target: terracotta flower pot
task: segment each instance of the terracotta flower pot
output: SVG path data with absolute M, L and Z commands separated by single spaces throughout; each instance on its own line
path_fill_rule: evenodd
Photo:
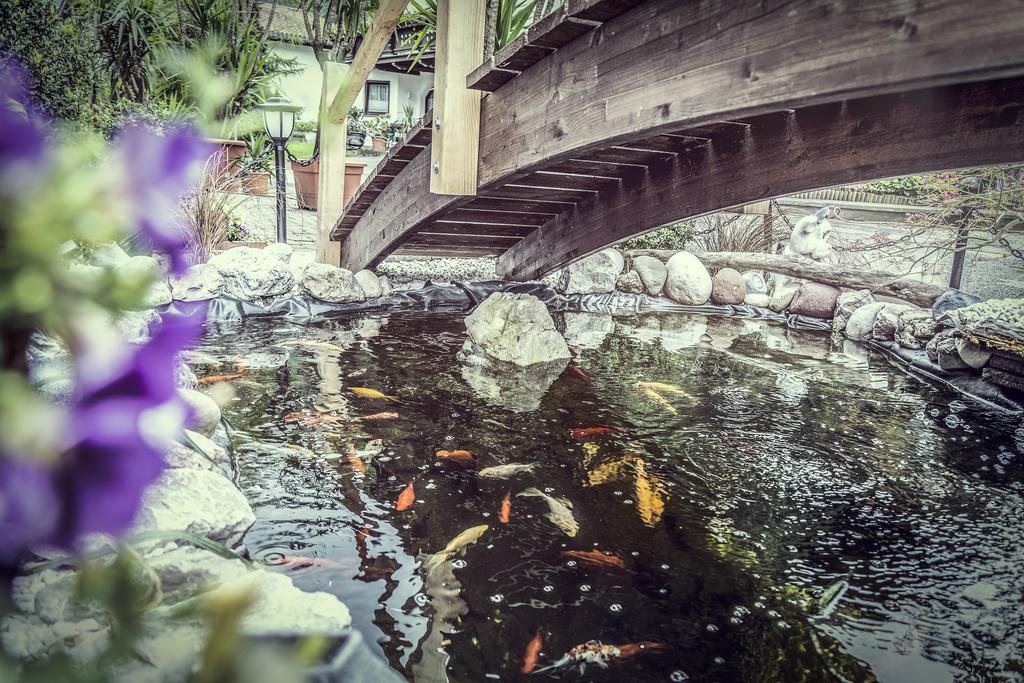
M 219 244 L 217 248 L 220 250 L 225 250 L 240 247 L 246 247 L 260 249 L 265 248 L 269 244 L 265 241 L 224 241 Z
M 218 178 L 235 173 L 242 166 L 242 160 L 245 155 L 247 150 L 246 142 L 239 140 L 209 139 L 207 141 L 216 145 L 218 154 L 220 154 L 215 167 L 215 172 Z
M 311 210 L 317 210 L 319 175 L 319 161 L 315 161 L 305 167 L 292 161 L 292 168 L 298 203 L 300 208 Z M 343 202 L 346 203 L 357 191 L 361 183 L 362 175 L 365 164 L 351 163 L 345 163 L 345 177 L 343 191 Z
M 377 137 L 372 137 L 372 151 L 376 153 L 382 153 L 386 152 L 387 148 L 387 143 L 386 139 Z
M 241 176 L 242 186 L 242 191 L 249 195 L 265 196 L 269 193 L 270 173 L 263 171 L 254 171 Z

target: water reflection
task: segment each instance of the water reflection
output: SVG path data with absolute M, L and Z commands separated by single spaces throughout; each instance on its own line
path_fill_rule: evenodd
M 774 323 L 674 314 L 626 318 L 584 317 L 559 322 L 574 331 L 579 373 L 557 368 L 529 382 L 498 371 L 473 373 L 455 358 L 465 333 L 459 316 L 396 315 L 298 324 L 256 320 L 210 330 L 196 370 L 200 376 L 228 372 L 239 357 L 250 367 L 224 412 L 236 429 L 241 483 L 259 518 L 247 541 L 256 558 L 315 558 L 328 561 L 273 564 L 309 590 L 330 590 L 351 606 L 356 626 L 405 676 L 418 681 L 516 680 L 525 648 L 541 629 L 544 667 L 589 639 L 609 644 L 664 643 L 672 647 L 586 668 L 579 681 L 727 680 L 934 680 L 1015 677 L 1024 640 L 1021 453 L 1024 431 L 1018 419 L 990 411 L 896 371 L 885 359 L 820 335 L 790 331 Z M 537 462 L 537 472 L 493 481 L 435 458 L 438 449 L 466 449 L 480 457 L 480 466 Z M 491 525 L 487 535 L 431 578 L 419 559 L 477 523 Z M 515 496 L 530 486 L 570 503 L 580 531 L 570 538 L 549 520 L 544 502 Z M 640 380 L 678 387 L 683 394 L 664 393 L 668 406 L 636 389 Z M 399 404 L 351 394 L 352 385 L 399 396 Z M 849 586 L 825 612 L 818 598 L 841 580 Z M 413 481 L 417 501 L 405 512 L 395 510 L 397 497 Z M 609 560 L 595 565 L 563 553 L 596 551 Z M 279 346 L 296 337 L 339 347 Z M 306 422 L 283 420 L 296 412 L 333 418 Z M 574 439 L 571 429 L 609 427 Z M 532 676 L 543 679 L 570 676 L 564 669 Z

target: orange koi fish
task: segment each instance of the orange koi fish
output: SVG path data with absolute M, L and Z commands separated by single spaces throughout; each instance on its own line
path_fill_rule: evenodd
M 395 507 L 397 511 L 404 511 L 409 509 L 414 503 L 416 499 L 414 488 L 414 480 L 409 482 L 409 483 L 401 493 L 397 499 Z
M 573 550 L 561 552 L 561 556 L 574 559 L 596 567 L 605 568 L 625 569 L 625 565 L 622 559 L 617 555 L 613 553 L 606 553 L 595 549 L 586 551 Z
M 573 438 L 577 440 L 583 440 L 590 437 L 612 433 L 623 433 L 626 431 L 617 427 L 599 426 L 592 427 L 580 427 L 570 429 L 570 433 Z
M 239 379 L 244 376 L 244 373 L 240 373 L 212 375 L 197 379 L 197 384 L 202 385 L 206 385 Z
M 538 673 L 568 667 L 578 667 L 581 673 L 588 664 L 594 664 L 602 668 L 607 668 L 610 663 L 624 660 L 647 651 L 667 649 L 665 645 L 648 641 L 617 646 L 596 641 L 589 641 L 572 648 L 561 658 L 549 666 L 536 671 Z
M 359 456 L 357 452 L 354 448 L 350 448 L 347 454 L 348 460 L 353 469 L 360 473 L 366 473 L 366 466 L 362 459 Z
M 345 565 L 336 561 L 314 557 L 282 555 L 274 558 L 272 561 L 265 561 L 266 564 L 273 566 L 286 566 L 295 569 L 304 569 L 316 567 L 321 568 L 344 568 Z
M 281 418 L 285 422 L 297 422 L 307 426 L 314 426 L 322 424 L 334 424 L 342 421 L 342 418 L 334 416 L 315 413 L 304 411 L 298 411 L 286 414 Z
M 511 511 L 511 495 L 509 491 L 505 495 L 502 501 L 499 516 L 499 521 L 504 524 L 509 523 Z
M 542 647 L 542 639 L 540 629 L 538 626 L 535 636 L 529 642 L 525 650 L 521 672 L 525 674 L 531 673 L 536 667 Z
M 588 382 L 592 381 L 590 377 L 580 368 L 577 366 L 570 366 L 567 371 L 577 378 L 583 381 Z
M 436 453 L 436 457 L 440 459 L 444 459 L 464 464 L 476 464 L 478 457 L 466 450 L 438 450 Z
M 388 420 L 393 419 L 397 419 L 400 417 L 398 413 L 394 412 L 381 412 L 374 414 L 356 417 L 352 419 L 358 422 L 365 421 Z

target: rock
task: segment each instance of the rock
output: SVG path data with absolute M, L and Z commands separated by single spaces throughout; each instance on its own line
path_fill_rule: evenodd
M 497 292 L 492 294 L 473 311 L 465 320 L 469 338 L 463 349 L 463 356 L 474 355 L 473 344 L 489 358 L 519 366 L 525 366 L 557 360 L 566 360 L 571 357 L 567 344 L 555 328 L 554 322 L 544 303 L 532 295 Z
M 381 288 L 381 296 L 389 296 L 394 292 L 393 287 L 388 277 L 386 276 L 379 276 L 378 278 Z
M 164 595 L 163 605 L 171 605 L 204 591 L 215 588 L 223 583 L 249 575 L 249 571 L 240 560 L 229 559 L 191 545 L 172 544 L 159 546 L 145 553 L 145 561 L 155 572 L 159 578 Z
M 355 279 L 362 289 L 366 299 L 382 297 L 382 286 L 376 274 L 369 270 L 364 269 L 354 274 Z
M 897 327 L 894 339 L 902 347 L 910 349 L 923 349 L 936 334 L 938 326 L 930 311 L 911 309 L 903 312 L 898 318 Z
M 316 262 L 316 254 L 309 252 L 293 253 L 289 261 L 288 266 L 293 275 L 296 284 L 301 280 L 306 268 L 311 264 Z
M 266 250 L 247 247 L 236 247 L 220 253 L 211 258 L 209 263 L 217 269 L 224 281 L 224 292 L 238 299 L 251 300 L 267 297 L 283 295 L 289 292 L 294 284 L 294 277 L 288 266 L 279 258 Z
M 616 281 L 616 289 L 628 293 L 632 293 L 636 294 L 643 293 L 645 289 L 644 285 L 638 273 L 634 270 L 619 276 Z
M 666 266 L 660 259 L 651 256 L 641 255 L 633 259 L 633 269 L 639 276 L 647 293 L 652 296 L 658 296 L 662 293 L 667 275 L 667 270 Z
M 749 293 L 744 299 L 744 304 L 751 306 L 762 308 L 768 308 L 770 303 L 770 298 L 767 294 L 761 293 Z
M 111 268 L 115 268 L 126 262 L 131 258 L 117 242 L 111 242 L 107 244 L 97 246 L 93 251 L 89 259 L 92 265 Z
M 563 294 L 609 293 L 615 290 L 616 281 L 623 268 L 623 257 L 617 250 L 607 249 L 579 260 L 564 268 L 561 272 L 556 290 Z
M 141 508 L 135 522 L 133 532 L 186 530 L 232 547 L 236 546 L 255 521 L 254 513 L 242 493 L 225 477 L 215 472 L 197 468 L 176 468 L 165 470 L 158 482 L 145 491 Z
M 268 245 L 263 249 L 264 253 L 271 255 L 279 259 L 283 262 L 287 264 L 289 263 L 294 251 L 293 247 L 286 243 L 276 242 Z
M 192 265 L 181 277 L 170 277 L 170 285 L 173 298 L 179 301 L 196 301 L 213 299 L 221 294 L 224 290 L 225 285 L 224 280 L 217 268 L 209 263 Z
M 172 300 L 171 290 L 167 282 L 159 262 L 151 256 L 134 256 L 119 264 L 114 269 L 118 276 L 133 282 L 142 283 L 148 281 L 152 282 L 143 298 L 143 305 L 151 308 L 169 304 Z
M 943 370 L 950 371 L 959 371 L 971 369 L 960 357 L 956 349 L 956 345 L 957 339 L 955 335 L 949 334 L 941 334 L 933 338 L 935 353 L 935 358 L 934 362 Z
M 1020 298 L 992 299 L 969 305 L 942 314 L 939 319 L 939 323 L 955 325 L 962 335 L 990 348 L 1012 353 L 1024 359 L 1024 297 Z
M 69 378 L 58 379 L 47 382 L 36 387 L 37 391 L 53 403 L 65 405 L 69 405 L 75 397 L 76 386 L 73 380 Z
M 989 362 L 992 356 L 992 352 L 984 350 L 977 344 L 963 337 L 957 337 L 955 343 L 956 352 L 964 363 L 968 366 L 976 370 L 985 367 Z
M 608 248 L 599 253 L 605 253 L 612 260 L 614 265 L 618 270 L 620 274 L 625 266 L 625 258 L 621 252 L 614 248 Z
M 229 474 L 229 458 L 226 450 L 207 437 L 197 432 L 186 430 L 186 435 L 196 447 L 202 450 L 205 456 L 195 452 L 193 448 L 185 444 L 175 443 L 164 457 L 169 468 L 194 468 L 217 471 L 223 474 Z
M 330 303 L 344 303 L 365 300 L 365 292 L 353 274 L 349 270 L 322 263 L 311 263 L 306 267 L 300 282 L 300 287 L 308 294 L 322 301 Z
M 747 293 L 746 281 L 739 272 L 731 268 L 722 268 L 712 278 L 712 289 L 710 295 L 710 303 L 718 305 L 737 305 L 742 303 Z
M 835 310 L 837 301 L 841 290 L 831 286 L 814 282 L 806 282 L 800 285 L 790 303 L 788 309 L 790 313 L 825 319 L 832 319 Z
M 180 389 L 179 393 L 193 412 L 186 422 L 186 427 L 207 437 L 213 434 L 221 419 L 221 412 L 217 403 L 210 397 L 198 391 L 191 389 Z
M 763 273 L 749 270 L 740 273 L 746 283 L 748 293 L 765 294 L 769 294 L 769 287 Z
M 194 389 L 198 384 L 198 380 L 194 373 L 188 365 L 182 361 L 180 357 L 175 357 L 175 386 L 179 388 L 190 389 Z
M 833 314 L 833 333 L 836 334 L 843 332 L 851 315 L 854 311 L 867 304 L 875 302 L 874 298 L 870 291 L 866 289 L 850 291 L 840 293 L 836 300 L 836 305 Z
M 134 344 L 142 343 L 149 339 L 151 326 L 160 322 L 160 315 L 151 309 L 145 309 L 140 311 L 123 311 L 113 322 L 125 341 Z
M 577 353 L 583 350 L 599 348 L 609 333 L 613 332 L 615 325 L 611 314 L 586 312 L 564 312 L 562 316 L 563 328 L 562 332 L 568 347 Z
M 707 270 L 697 257 L 688 252 L 682 251 L 673 255 L 666 264 L 667 273 L 664 292 L 668 297 L 680 303 L 690 305 L 702 305 L 709 300 L 712 289 L 712 278 Z
M 877 314 L 874 321 L 871 338 L 877 341 L 893 341 L 896 333 L 899 317 L 906 311 L 912 310 L 910 306 L 901 304 L 886 303 Z
M 1019 375 L 990 367 L 987 367 L 982 370 L 982 378 L 998 385 L 1020 392 L 1024 392 L 1024 376 Z
M 77 262 L 66 263 L 66 268 L 75 281 L 83 285 L 92 286 L 98 285 L 107 277 L 108 269 L 103 267 L 90 265 Z
M 878 314 L 887 304 L 883 302 L 873 302 L 864 305 L 858 308 L 850 315 L 845 328 L 845 333 L 848 338 L 857 341 L 864 341 L 872 338 L 872 333 L 875 321 Z
M 777 282 L 777 283 L 770 297 L 768 307 L 776 313 L 780 313 L 790 305 L 800 286 L 799 281 L 789 281 L 785 282 Z
M 993 368 L 1024 376 L 1024 359 L 1008 354 L 1004 354 L 1001 352 L 990 353 L 989 365 Z
M 939 319 L 943 314 L 981 301 L 979 297 L 967 293 L 960 290 L 949 290 L 940 296 L 934 303 L 931 310 L 932 315 L 935 319 Z

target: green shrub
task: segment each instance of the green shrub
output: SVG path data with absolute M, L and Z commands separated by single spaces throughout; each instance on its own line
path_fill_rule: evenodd
M 684 221 L 656 229 L 652 231 L 629 239 L 621 243 L 620 247 L 627 250 L 638 249 L 653 249 L 680 250 L 693 239 L 696 233 L 694 221 Z

